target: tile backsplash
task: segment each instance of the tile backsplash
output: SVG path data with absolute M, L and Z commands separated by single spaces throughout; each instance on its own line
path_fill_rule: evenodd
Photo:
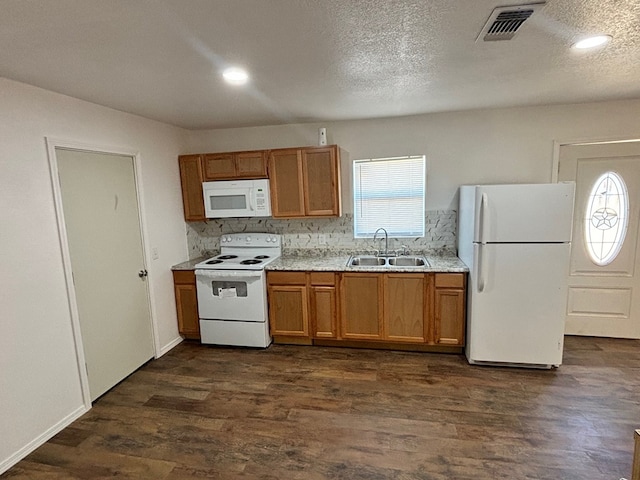
M 211 254 L 219 250 L 219 238 L 221 234 L 244 232 L 269 232 L 283 235 L 283 253 L 290 255 L 348 253 L 371 251 L 381 247 L 382 242 L 378 240 L 374 244 L 373 239 L 353 239 L 353 214 L 346 214 L 338 218 L 293 219 L 255 218 L 240 218 L 212 219 L 206 222 L 187 222 L 187 235 L 190 259 Z M 411 253 L 456 253 L 457 212 L 453 210 L 426 211 L 425 236 L 421 238 L 389 238 L 389 250 L 400 250 L 405 244 Z

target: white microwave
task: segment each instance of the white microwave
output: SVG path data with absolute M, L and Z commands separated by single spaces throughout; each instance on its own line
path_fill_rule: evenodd
M 271 216 L 270 192 L 268 179 L 259 179 L 255 180 L 238 180 L 203 182 L 203 189 L 205 208 L 205 217 L 210 218 L 237 217 L 264 217 Z

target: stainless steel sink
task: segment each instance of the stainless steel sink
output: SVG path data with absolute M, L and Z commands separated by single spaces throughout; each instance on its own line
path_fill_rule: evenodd
M 426 258 L 419 256 L 400 256 L 398 257 L 389 258 L 388 261 L 391 266 L 414 267 L 430 266 Z
M 381 266 L 386 264 L 386 259 L 381 257 L 369 256 L 353 256 L 349 259 L 348 266 Z
M 364 267 L 368 266 L 373 267 L 380 267 L 382 266 L 391 268 L 392 267 L 420 267 L 431 266 L 424 256 L 409 256 L 387 257 L 379 257 L 371 255 L 355 255 L 350 257 L 347 263 L 347 266 L 360 267 Z

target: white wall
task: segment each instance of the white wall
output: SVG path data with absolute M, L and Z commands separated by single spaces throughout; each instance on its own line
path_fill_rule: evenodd
M 337 144 L 350 155 L 342 161 L 343 185 L 343 203 L 346 212 L 351 212 L 351 160 L 365 158 L 419 154 L 427 155 L 427 210 L 457 209 L 456 191 L 459 185 L 468 183 L 547 182 L 552 180 L 553 140 L 616 139 L 623 137 L 640 138 L 640 100 L 568 105 L 465 111 L 376 120 L 329 122 L 313 124 L 197 131 L 189 132 L 189 151 L 193 153 L 300 146 L 317 144 L 319 126 L 327 128 L 328 142 Z
M 177 155 L 183 152 L 187 133 L 183 130 L 8 80 L 0 78 L 0 306 L 0 473 L 34 445 L 82 410 L 82 398 L 56 222 L 45 137 L 136 151 L 140 152 L 143 194 L 147 232 L 147 247 L 157 247 L 161 258 L 152 262 L 147 255 L 152 304 L 160 345 L 164 351 L 179 341 L 170 266 L 188 258 L 177 161 Z
M 349 154 L 343 157 L 345 211 L 350 212 L 350 159 L 425 153 L 428 160 L 427 209 L 454 209 L 458 184 L 496 182 L 543 182 L 551 180 L 553 140 L 632 138 L 640 137 L 640 100 L 572 105 L 455 112 L 389 119 L 189 132 L 15 82 L 0 78 L 0 282 L 1 299 L 0 328 L 0 472 L 37 442 L 83 409 L 77 368 L 44 137 L 139 151 L 141 156 L 143 196 L 148 247 L 157 247 L 161 258 L 148 262 L 152 307 L 163 351 L 178 341 L 170 266 L 188 258 L 176 157 L 180 153 L 271 148 L 317 144 L 317 128 L 327 127 L 329 143 L 337 143 Z

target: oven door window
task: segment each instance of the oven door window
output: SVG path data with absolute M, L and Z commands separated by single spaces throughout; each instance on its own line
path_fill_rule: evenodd
M 220 298 L 224 298 L 247 297 L 247 282 L 239 281 L 212 281 L 211 283 L 213 295 Z

